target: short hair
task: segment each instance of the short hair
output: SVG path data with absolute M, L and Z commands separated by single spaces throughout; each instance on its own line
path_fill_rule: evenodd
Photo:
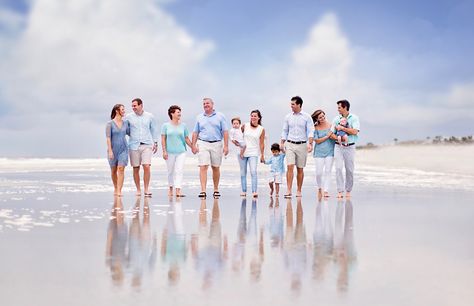
M 132 100 L 132 104 L 133 102 L 137 102 L 138 105 L 142 105 L 143 103 L 143 102 L 140 98 L 136 98 Z
M 325 112 L 323 110 L 319 109 L 315 111 L 314 111 L 312 115 L 311 115 L 313 122 L 315 125 L 319 124 L 318 117 L 319 117 L 321 113 L 325 115 Z
M 291 101 L 294 101 L 297 105 L 302 106 L 303 102 L 303 99 L 299 96 L 295 96 L 291 98 Z
M 281 151 L 280 146 L 278 143 L 273 143 L 271 146 L 271 151 Z
M 338 105 L 339 105 L 344 108 L 347 109 L 348 112 L 350 108 L 350 104 L 349 101 L 344 99 L 345 100 L 341 100 L 336 103 Z
M 261 113 L 258 109 L 257 110 L 253 110 L 250 112 L 251 113 L 249 114 L 256 113 L 259 119 L 258 120 L 258 125 L 261 125 L 262 123 L 262 117 Z
M 117 110 L 119 110 L 121 106 L 122 107 L 125 105 L 121 104 L 115 104 L 112 109 L 111 114 L 111 119 L 114 119 L 116 115 Z
M 168 115 L 171 120 L 172 118 L 172 114 L 177 110 L 181 111 L 181 108 L 177 105 L 171 105 L 168 110 Z
M 203 101 L 206 100 L 207 100 L 214 104 L 214 101 L 211 99 L 213 98 L 205 97 L 204 96 Z
M 241 121 L 240 117 L 235 117 L 231 119 L 231 123 L 233 123 L 234 121 L 238 121 L 241 125 Z

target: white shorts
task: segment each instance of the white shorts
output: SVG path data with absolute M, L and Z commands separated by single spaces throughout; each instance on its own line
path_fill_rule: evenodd
M 198 154 L 198 158 L 199 166 L 212 165 L 210 166 L 218 167 L 221 165 L 223 156 L 223 145 L 222 141 L 216 142 L 211 143 L 200 140 L 199 139 L 197 143 L 199 151 Z
M 270 171 L 269 178 L 269 183 L 274 183 L 281 184 L 282 182 L 282 174 L 280 173 L 271 173 Z

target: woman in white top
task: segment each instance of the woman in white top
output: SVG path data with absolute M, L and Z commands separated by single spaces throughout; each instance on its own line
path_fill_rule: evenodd
M 242 130 L 246 147 L 241 157 L 245 162 L 245 166 L 241 173 L 242 195 L 246 196 L 247 166 L 248 164 L 250 168 L 252 191 L 253 197 L 257 197 L 257 186 L 258 182 L 257 175 L 257 170 L 258 158 L 260 155 L 260 161 L 264 162 L 264 147 L 265 131 L 261 124 L 262 116 L 259 110 L 253 110 L 250 114 L 250 122 L 243 125 Z

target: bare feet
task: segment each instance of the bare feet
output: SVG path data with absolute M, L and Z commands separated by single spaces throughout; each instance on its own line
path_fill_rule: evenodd
M 301 191 L 298 191 L 296 195 L 296 197 L 302 197 Z
M 242 197 L 246 197 L 246 194 L 247 193 L 243 192 L 239 195 Z
M 351 198 L 351 193 L 350 192 L 346 192 L 346 198 Z
M 318 198 L 319 200 L 322 196 L 322 190 L 320 187 L 318 190 Z
M 279 193 L 276 193 L 275 196 L 277 199 L 279 197 Z
M 330 197 L 328 192 L 326 190 L 324 193 L 324 197 L 327 198 L 329 198 Z
M 173 195 L 173 187 L 171 186 L 169 186 L 168 195 L 170 197 L 174 196 Z
M 141 196 L 141 190 L 137 190 L 135 195 L 139 197 Z
M 257 194 L 256 192 L 252 194 L 253 198 L 257 198 L 258 196 L 258 192 Z
M 342 192 L 338 192 L 337 197 L 338 199 L 342 199 L 343 197 L 343 193 Z

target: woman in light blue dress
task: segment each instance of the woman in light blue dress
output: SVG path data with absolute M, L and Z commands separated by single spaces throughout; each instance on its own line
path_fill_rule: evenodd
M 316 174 L 316 182 L 318 190 L 318 197 L 320 198 L 324 195 L 325 198 L 329 197 L 329 188 L 330 176 L 333 163 L 335 142 L 331 137 L 331 124 L 326 119 L 324 110 L 317 110 L 311 115 L 315 126 L 313 140 L 314 138 L 315 145 L 313 153 L 313 157 L 315 158 Z
M 123 118 L 125 114 L 125 109 L 123 104 L 115 104 L 111 113 L 111 121 L 108 122 L 106 126 L 106 132 L 108 159 L 111 170 L 111 176 L 114 187 L 114 196 L 122 196 L 121 190 L 122 190 L 124 179 L 124 169 L 128 163 L 128 146 L 126 136 L 129 132 L 129 125 L 128 121 L 124 121 Z

